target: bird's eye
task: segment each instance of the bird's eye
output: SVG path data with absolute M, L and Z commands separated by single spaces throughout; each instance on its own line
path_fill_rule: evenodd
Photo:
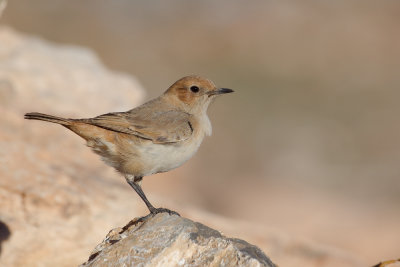
M 199 92 L 199 87 L 197 86 L 192 86 L 191 85 L 190 90 L 195 93 Z

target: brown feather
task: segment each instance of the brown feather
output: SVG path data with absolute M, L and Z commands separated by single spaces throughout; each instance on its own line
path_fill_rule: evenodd
M 185 112 L 175 109 L 171 106 L 165 105 L 163 101 L 156 99 L 139 107 L 126 112 L 109 113 L 101 115 L 91 119 L 83 119 L 79 121 L 113 131 L 137 136 L 146 139 L 151 140 L 155 143 L 173 143 L 187 140 L 191 135 L 193 131 L 190 126 L 189 123 L 192 116 Z

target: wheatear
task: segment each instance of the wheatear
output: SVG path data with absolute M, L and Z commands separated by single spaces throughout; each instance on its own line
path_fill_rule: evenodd
M 210 103 L 219 95 L 233 92 L 233 90 L 225 88 L 217 88 L 212 81 L 198 76 L 187 76 L 177 81 L 160 96 L 140 106 L 126 112 L 114 112 L 87 119 L 68 119 L 40 113 L 25 113 L 25 119 L 42 120 L 59 124 L 67 128 L 85 139 L 89 147 L 102 158 L 105 163 L 113 167 L 124 176 L 129 185 L 135 190 L 145 203 L 152 214 L 163 212 L 176 213 L 167 209 L 156 208 L 149 202 L 140 185 L 143 177 L 149 175 L 168 171 L 178 167 L 191 158 L 198 149 L 205 135 L 211 135 L 212 130 L 210 121 L 206 113 Z

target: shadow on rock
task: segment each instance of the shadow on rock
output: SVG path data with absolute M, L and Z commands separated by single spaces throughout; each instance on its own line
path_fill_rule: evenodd
M 0 255 L 2 250 L 1 247 L 2 243 L 8 239 L 10 238 L 11 232 L 9 228 L 4 222 L 0 221 Z

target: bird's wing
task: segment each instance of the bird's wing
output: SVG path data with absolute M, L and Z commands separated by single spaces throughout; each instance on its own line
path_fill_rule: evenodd
M 189 138 L 193 131 L 190 121 L 190 114 L 184 112 L 173 110 L 155 112 L 151 112 L 151 110 L 135 110 L 135 109 L 128 112 L 121 112 L 104 114 L 94 118 L 84 120 L 84 122 L 106 129 L 113 131 L 134 135 L 141 138 L 151 140 L 155 143 L 173 143 L 183 141 Z

